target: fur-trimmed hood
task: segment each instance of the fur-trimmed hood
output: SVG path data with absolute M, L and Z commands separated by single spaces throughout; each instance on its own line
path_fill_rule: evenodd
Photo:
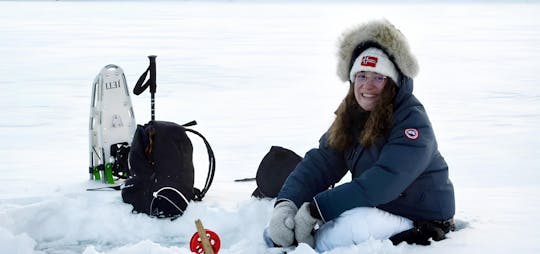
M 420 70 L 416 59 L 410 50 L 407 40 L 399 30 L 386 19 L 371 21 L 357 26 L 344 32 L 341 37 L 338 44 L 338 62 L 337 73 L 340 79 L 345 82 L 349 80 L 349 74 L 352 64 L 355 59 L 361 52 L 370 47 L 377 47 L 382 49 L 396 65 L 400 73 L 410 78 L 414 78 Z

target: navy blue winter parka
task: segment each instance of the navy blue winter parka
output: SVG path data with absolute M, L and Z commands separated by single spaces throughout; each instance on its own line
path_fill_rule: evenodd
M 303 203 L 314 200 L 324 221 L 330 221 L 345 211 L 357 207 L 375 207 L 412 220 L 444 220 L 454 217 L 455 207 L 453 186 L 448 175 L 448 166 L 438 150 L 433 129 L 423 106 L 412 93 L 413 89 L 413 79 L 403 76 L 400 81 L 394 104 L 393 125 L 388 135 L 366 149 L 359 142 L 344 151 L 339 151 L 328 146 L 325 133 L 322 137 L 318 148 L 310 150 L 287 179 L 276 200 L 292 200 L 299 208 Z M 341 180 L 347 172 L 351 172 L 353 180 L 333 188 L 328 188 Z

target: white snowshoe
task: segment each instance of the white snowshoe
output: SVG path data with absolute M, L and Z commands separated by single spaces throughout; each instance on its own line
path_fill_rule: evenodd
M 127 178 L 129 174 L 128 161 L 128 156 L 133 136 L 137 127 L 128 88 L 123 70 L 118 66 L 110 64 L 104 67 L 96 77 L 93 83 L 91 104 L 90 108 L 89 141 L 89 155 L 90 163 L 89 167 L 90 179 L 110 184 L 114 183 L 115 179 L 123 179 Z

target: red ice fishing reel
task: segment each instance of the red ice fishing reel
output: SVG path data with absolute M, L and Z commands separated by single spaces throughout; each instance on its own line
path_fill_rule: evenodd
M 190 249 L 193 253 L 202 254 L 217 254 L 219 250 L 220 246 L 220 239 L 216 233 L 208 229 L 204 229 L 200 220 L 196 220 L 195 223 L 197 227 L 197 232 L 191 237 L 190 244 Z

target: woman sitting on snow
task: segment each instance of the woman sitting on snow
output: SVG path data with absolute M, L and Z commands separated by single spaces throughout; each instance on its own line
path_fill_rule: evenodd
M 446 233 L 454 228 L 453 218 L 455 210 L 454 191 L 448 175 L 448 166 L 438 150 L 435 135 L 424 107 L 413 94 L 413 77 L 418 73 L 418 66 L 405 38 L 388 20 L 369 22 L 345 33 L 340 42 L 338 68 L 338 75 L 344 81 L 350 81 L 350 89 L 336 112 L 336 117 L 330 128 L 321 138 L 319 148 L 310 150 L 287 179 L 280 192 L 266 234 L 266 242 L 272 241 L 275 245 L 287 247 L 296 243 L 306 243 L 321 252 L 337 247 L 355 244 L 371 239 L 390 239 L 395 245 L 403 241 L 420 244 L 429 244 L 429 238 L 436 240 L 444 239 Z M 348 170 L 352 173 L 352 181 L 332 188 L 328 188 L 341 180 Z

